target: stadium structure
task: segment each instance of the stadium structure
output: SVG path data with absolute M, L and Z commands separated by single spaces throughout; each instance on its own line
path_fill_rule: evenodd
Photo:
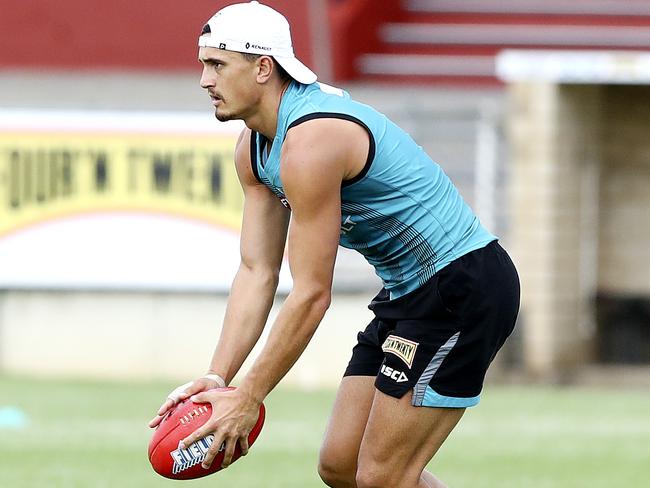
M 343 87 L 360 100 L 372 104 L 407 130 L 448 173 L 483 221 L 513 253 L 523 281 L 522 310 L 516 334 L 502 355 L 495 374 L 516 374 L 544 381 L 568 381 L 620 371 L 646 379 L 650 356 L 650 225 L 650 138 L 650 0 L 554 0 L 268 0 L 291 21 L 296 53 L 327 83 Z M 199 87 L 196 39 L 203 22 L 227 1 L 195 0 L 189 4 L 172 0 L 31 2 L 0 1 L 0 334 L 0 371 L 71 375 L 83 363 L 86 374 L 98 376 L 187 377 L 204 367 L 211 347 L 204 338 L 215 337 L 227 294 L 229 265 L 236 260 L 236 231 L 241 202 L 229 163 L 237 127 L 212 132 L 209 102 Z M 319 340 L 288 379 L 299 384 L 331 384 L 338 379 L 355 334 L 367 319 L 364 308 L 379 283 L 368 267 L 355 256 L 342 252 L 337 266 L 334 305 Z M 154 372 L 149 364 L 171 343 L 198 359 L 185 365 L 161 364 Z M 89 348 L 76 354 L 65 347 L 69 340 L 88 340 Z M 47 366 L 33 338 L 39 336 L 47 350 Z M 200 333 L 186 342 L 188 322 Z M 333 364 L 325 373 L 319 365 L 324 356 Z M 120 340 L 125 334 L 133 339 L 125 346 Z M 221 261 L 206 265 L 216 254 Z

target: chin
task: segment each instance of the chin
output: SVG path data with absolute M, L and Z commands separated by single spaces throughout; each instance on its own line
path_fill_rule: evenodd
M 233 113 L 231 112 L 227 113 L 215 111 L 215 116 L 217 120 L 221 122 L 225 122 L 235 120 L 244 120 L 242 114 L 238 113 Z
M 231 115 L 217 112 L 216 110 L 215 112 L 215 116 L 218 121 L 222 122 L 226 122 L 235 119 Z

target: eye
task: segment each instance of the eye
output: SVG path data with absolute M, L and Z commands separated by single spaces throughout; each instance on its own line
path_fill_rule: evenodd
M 206 67 L 216 69 L 224 65 L 223 64 L 223 63 L 219 61 L 211 60 L 199 60 L 200 64 L 201 63 Z
M 224 64 L 218 61 L 212 61 L 209 63 L 209 67 L 214 71 L 219 71 L 223 65 Z

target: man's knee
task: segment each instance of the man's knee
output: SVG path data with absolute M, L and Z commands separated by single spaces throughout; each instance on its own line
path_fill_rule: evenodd
M 388 462 L 383 462 L 368 460 L 360 461 L 357 468 L 355 480 L 357 488 L 391 488 L 410 487 L 417 486 L 420 477 L 421 471 L 414 470 L 412 466 L 401 466 Z
M 388 469 L 386 469 L 387 465 L 378 463 L 368 462 L 364 462 L 358 466 L 355 479 L 357 488 L 396 488 L 401 485 L 403 480 L 399 479 L 398 474 Z
M 324 483 L 328 486 L 335 488 L 351 488 L 355 487 L 355 480 L 356 462 L 350 462 L 350 460 L 344 459 L 331 452 L 321 451 L 318 467 L 318 473 Z

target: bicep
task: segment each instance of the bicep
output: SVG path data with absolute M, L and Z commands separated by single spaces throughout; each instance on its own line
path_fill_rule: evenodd
M 334 264 L 339 242 L 341 215 L 340 189 L 345 168 L 344 161 L 326 145 L 319 141 L 319 133 L 314 134 L 307 129 L 295 134 L 283 155 L 282 178 L 287 197 L 293 208 L 288 241 L 289 262 L 294 283 L 294 290 L 301 287 L 317 293 L 329 292 L 331 288 Z

